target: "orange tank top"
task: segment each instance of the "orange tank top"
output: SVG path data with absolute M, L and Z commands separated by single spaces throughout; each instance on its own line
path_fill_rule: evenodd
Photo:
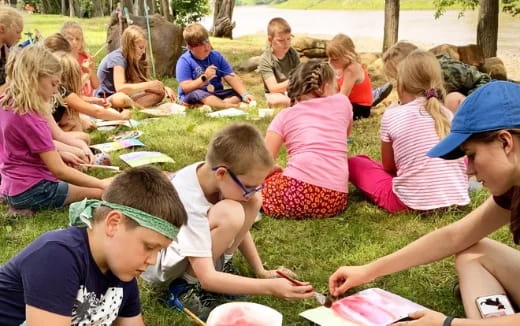
M 354 85 L 348 97 L 352 104 L 356 104 L 364 106 L 371 106 L 373 102 L 372 89 L 370 78 L 368 74 L 367 68 L 363 65 L 364 79 L 361 83 Z M 338 89 L 340 89 L 344 78 L 343 74 L 337 78 Z

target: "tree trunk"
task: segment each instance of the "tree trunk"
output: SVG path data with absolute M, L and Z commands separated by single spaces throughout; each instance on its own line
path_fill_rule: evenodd
M 138 16 L 143 16 L 145 15 L 144 4 L 144 0 L 136 0 L 134 4 L 135 5 L 134 10 L 134 14 Z
M 93 2 L 92 0 L 93 11 L 92 13 L 93 17 L 102 17 L 104 16 L 105 0 L 94 0 Z
M 122 7 L 122 9 L 126 7 L 127 9 L 128 7 L 129 12 L 132 13 L 133 13 L 133 4 L 132 0 L 123 0 L 121 1 Z
M 210 31 L 210 34 L 216 37 L 223 37 L 232 39 L 232 31 L 236 24 L 232 20 L 232 16 L 235 4 L 235 0 L 216 0 L 215 2 L 214 15 L 213 26 Z
M 385 0 L 385 9 L 384 32 L 383 48 L 382 51 L 384 52 L 394 44 L 397 42 L 398 38 L 399 20 L 400 0 Z
M 61 15 L 65 16 L 67 11 L 67 9 L 66 0 L 61 0 Z
M 171 22 L 173 19 L 172 14 L 171 16 L 169 2 L 168 0 L 161 0 L 161 11 L 162 15 L 166 18 L 166 20 Z
M 498 27 L 499 15 L 499 0 L 479 0 L 479 20 L 477 28 L 477 45 L 481 47 L 483 53 L 486 58 L 491 57 L 495 57 L 497 52 Z
M 70 17 L 74 17 L 75 15 L 75 10 L 73 0 L 69 0 L 69 15 Z

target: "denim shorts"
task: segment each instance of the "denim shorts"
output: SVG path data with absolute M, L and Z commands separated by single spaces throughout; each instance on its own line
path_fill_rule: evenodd
M 35 211 L 39 210 L 55 208 L 63 206 L 66 200 L 69 186 L 68 183 L 61 181 L 57 182 L 45 180 L 42 180 L 32 187 L 20 194 L 13 196 L 9 196 L 5 195 L 6 202 L 15 209 L 30 209 Z

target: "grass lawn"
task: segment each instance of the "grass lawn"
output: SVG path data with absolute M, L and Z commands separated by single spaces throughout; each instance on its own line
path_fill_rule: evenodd
M 348 209 L 343 214 L 331 219 L 295 221 L 265 218 L 253 226 L 252 233 L 265 266 L 269 268 L 284 266 L 292 269 L 299 274 L 299 279 L 311 282 L 318 291 L 326 291 L 328 277 L 338 266 L 348 264 L 362 264 L 389 253 L 430 231 L 459 219 L 489 196 L 485 190 L 473 194 L 471 205 L 462 211 L 452 211 L 426 216 L 413 213 L 389 215 L 367 202 L 359 192 L 351 188 Z M 170 117 L 138 126 L 145 134 L 140 138 L 146 145 L 145 150 L 161 151 L 173 157 L 176 162 L 161 167 L 172 171 L 204 158 L 207 144 L 213 132 L 232 122 L 246 119 L 210 119 L 197 112 L 189 112 L 186 117 Z M 453 297 L 451 289 L 456 276 L 453 266 L 453 259 L 447 259 L 440 262 L 402 272 L 376 280 L 364 287 L 381 287 L 424 305 L 450 315 L 463 315 L 462 304 Z M 4 263 L 38 236 L 47 231 L 68 226 L 67 209 L 39 212 L 34 218 L 23 218 L 12 221 L 5 216 L 6 206 L 0 206 L 0 264 Z M 182 314 L 164 307 L 160 301 L 163 295 L 140 282 L 143 314 L 147 325 L 191 325 L 190 320 Z M 380 159 L 378 134 L 380 111 L 370 118 L 355 122 L 349 151 L 349 155 L 364 154 Z M 213 46 L 220 51 L 235 65 L 253 55 L 260 55 L 265 44 L 264 38 L 256 36 L 231 40 L 212 39 Z M 249 300 L 273 307 L 284 315 L 284 325 L 310 325 L 297 315 L 302 311 L 316 306 L 314 300 L 291 302 L 268 297 L 253 297 Z M 91 54 L 104 44 L 107 18 L 101 19 L 82 20 Z M 45 35 L 58 31 L 66 17 L 33 15 L 25 17 L 26 24 L 25 31 L 37 28 Z M 265 106 L 262 85 L 259 73 L 241 75 L 250 93 L 255 94 L 260 108 Z M 234 261 L 243 275 L 252 275 L 242 255 L 236 255 Z M 508 230 L 504 228 L 494 234 L 493 238 L 512 244 Z M 264 133 L 269 123 L 268 118 L 257 120 L 248 120 Z M 109 134 L 96 131 L 92 135 L 93 143 L 104 142 Z M 123 151 L 112 154 L 115 165 L 126 166 L 117 157 Z M 284 153 L 278 163 L 285 166 L 286 158 Z M 171 86 L 177 86 L 172 78 L 165 81 Z M 145 118 L 143 114 L 135 113 L 137 119 Z

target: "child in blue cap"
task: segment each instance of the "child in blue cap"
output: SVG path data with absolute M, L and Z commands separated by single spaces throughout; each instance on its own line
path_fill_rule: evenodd
M 424 236 L 396 252 L 361 266 L 343 266 L 329 277 L 329 288 L 332 295 L 340 295 L 350 288 L 373 280 L 379 277 L 454 255 L 463 303 L 467 319 L 455 318 L 430 310 L 417 311 L 408 315 L 415 321 L 399 322 L 394 325 L 437 326 L 520 325 L 520 314 L 497 317 L 492 321 L 487 323 L 477 320 L 482 318 L 476 303 L 478 297 L 506 294 L 516 305 L 520 304 L 520 284 L 517 279 L 520 274 L 520 252 L 506 245 L 485 237 L 508 223 L 515 243 L 520 244 L 520 85 L 508 82 L 495 81 L 481 87 L 465 99 L 452 121 L 451 132 L 428 152 L 427 156 L 454 159 L 467 155 L 468 159 L 468 174 L 473 175 L 489 189 L 491 196 L 475 210 L 459 221 L 434 231 Z

